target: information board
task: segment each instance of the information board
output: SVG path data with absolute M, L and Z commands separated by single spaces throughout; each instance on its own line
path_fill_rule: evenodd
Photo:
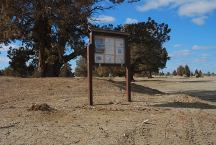
M 94 58 L 94 62 L 98 64 L 125 64 L 125 42 L 124 38 L 113 37 L 107 36 L 95 36 L 95 47 Z

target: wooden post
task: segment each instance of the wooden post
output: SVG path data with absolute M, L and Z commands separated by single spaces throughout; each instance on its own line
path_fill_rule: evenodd
M 126 67 L 126 94 L 128 102 L 131 102 L 131 75 L 130 60 L 130 48 L 128 46 L 127 38 L 125 38 L 125 47 L 126 53 L 125 57 Z
M 88 91 L 89 105 L 91 105 L 92 107 L 93 103 L 93 98 L 92 83 L 92 70 L 93 66 L 92 68 L 93 64 L 93 46 L 92 42 L 93 44 L 93 40 L 92 31 L 90 34 L 90 43 L 87 48 L 87 69 L 88 85 Z
M 112 31 L 108 30 L 93 29 L 89 29 L 90 33 L 89 38 L 89 44 L 87 48 L 87 66 L 88 84 L 88 91 L 89 105 L 93 105 L 93 92 L 92 77 L 92 73 L 93 65 L 95 64 L 94 59 L 94 52 L 95 46 L 94 41 L 95 35 L 102 36 L 114 37 L 119 38 L 124 38 L 125 42 L 125 58 L 126 76 L 126 91 L 127 99 L 130 103 L 131 101 L 131 73 L 130 56 L 130 49 L 128 46 L 127 38 L 129 35 L 128 33 Z M 105 65 L 113 65 L 112 63 L 108 64 L 105 63 Z M 115 65 L 119 65 L 121 64 L 117 64 Z

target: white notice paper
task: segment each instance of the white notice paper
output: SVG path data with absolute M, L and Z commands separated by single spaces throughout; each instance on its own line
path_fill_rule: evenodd
M 95 37 L 95 52 L 99 53 L 103 53 L 105 49 L 105 42 L 104 38 L 100 37 Z
M 105 38 L 105 54 L 109 54 L 114 55 L 114 51 L 115 53 L 114 49 L 115 45 L 114 47 L 114 39 L 112 38 Z
M 116 55 L 124 55 L 124 48 L 123 47 L 121 48 L 116 48 Z
M 104 56 L 100 54 L 95 54 L 95 63 L 104 63 Z
M 112 55 L 105 55 L 105 63 L 114 63 L 114 56 Z
M 100 35 L 102 36 L 95 36 L 95 53 L 94 60 L 95 58 L 95 63 L 102 64 L 124 64 L 125 62 L 125 39 L 123 38 L 118 37 L 104 36 Z
M 124 56 L 122 55 L 118 55 L 117 54 L 115 63 L 118 64 L 124 64 Z
M 118 38 L 117 40 L 116 38 L 116 48 L 124 48 L 124 39 L 122 39 Z

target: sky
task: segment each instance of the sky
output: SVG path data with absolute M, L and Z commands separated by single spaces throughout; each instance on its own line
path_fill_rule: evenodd
M 168 24 L 171 29 L 170 37 L 171 35 L 171 40 L 167 42 L 163 45 L 165 46 L 171 59 L 167 63 L 166 68 L 161 71 L 167 72 L 171 72 L 175 69 L 180 65 L 188 65 L 193 72 L 196 69 L 200 69 L 204 72 L 212 72 L 216 73 L 216 8 L 216 0 L 141 0 L 140 2 L 132 3 L 125 3 L 118 5 L 111 9 L 98 12 L 93 15 L 94 19 L 97 20 L 96 24 L 114 24 L 112 25 L 135 23 L 146 21 L 150 17 L 159 23 L 164 23 Z M 8 65 L 8 59 L 6 56 L 6 52 L 7 48 L 5 46 L 3 52 L 1 49 L 0 60 L 0 70 Z M 71 62 L 73 69 L 75 66 L 75 61 Z

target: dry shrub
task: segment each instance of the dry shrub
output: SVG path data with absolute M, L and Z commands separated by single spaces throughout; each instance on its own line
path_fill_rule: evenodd
M 56 110 L 48 105 L 49 104 L 44 103 L 42 104 L 34 104 L 27 110 L 30 111 L 45 111 L 50 112 Z

